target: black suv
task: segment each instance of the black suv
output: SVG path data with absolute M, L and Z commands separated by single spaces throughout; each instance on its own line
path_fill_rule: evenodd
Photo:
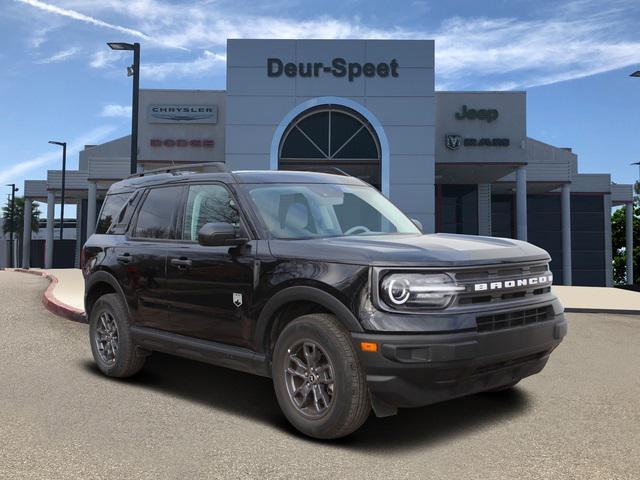
M 304 172 L 266 171 L 224 172 L 210 165 L 208 173 L 175 170 L 143 174 L 112 185 L 100 212 L 97 230 L 84 245 L 85 307 L 89 321 L 92 353 L 100 370 L 111 377 L 127 377 L 139 371 L 150 352 L 161 351 L 272 378 L 281 410 L 297 429 L 316 438 L 338 438 L 357 430 L 372 410 L 379 416 L 393 415 L 399 407 L 421 406 L 482 391 L 511 389 L 520 379 L 541 371 L 567 331 L 562 306 L 552 292 L 548 253 L 527 243 L 510 239 L 442 234 L 423 235 L 417 225 L 375 189 L 354 177 Z

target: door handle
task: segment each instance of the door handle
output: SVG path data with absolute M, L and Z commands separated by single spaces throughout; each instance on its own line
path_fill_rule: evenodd
M 130 263 L 133 261 L 133 257 L 132 255 L 128 253 L 125 253 L 121 255 L 117 255 L 116 258 L 118 262 L 126 264 Z
M 184 257 L 180 257 L 182 258 L 174 258 L 170 260 L 171 265 L 175 266 L 179 269 L 186 269 L 192 266 L 192 262 L 191 260 Z

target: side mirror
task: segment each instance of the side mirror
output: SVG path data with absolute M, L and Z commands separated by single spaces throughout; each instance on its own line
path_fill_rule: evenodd
M 415 219 L 412 218 L 411 220 L 414 224 L 422 233 L 423 231 L 423 226 L 421 222 L 419 220 Z
M 204 246 L 236 246 L 247 242 L 248 239 L 238 237 L 238 229 L 231 224 L 225 223 L 206 223 L 198 232 L 198 243 Z

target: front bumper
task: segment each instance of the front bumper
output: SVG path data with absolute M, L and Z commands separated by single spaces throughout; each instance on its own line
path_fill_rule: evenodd
M 413 407 L 426 405 L 508 385 L 542 370 L 552 352 L 566 335 L 567 325 L 564 315 L 560 313 L 547 321 L 529 325 L 483 333 L 472 331 L 450 334 L 395 334 L 351 333 L 366 374 L 376 414 L 392 413 L 396 407 Z M 374 342 L 378 344 L 378 352 L 364 352 L 359 347 L 361 342 Z

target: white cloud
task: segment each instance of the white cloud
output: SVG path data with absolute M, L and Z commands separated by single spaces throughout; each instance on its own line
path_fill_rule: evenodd
M 360 20 L 323 16 L 311 19 L 264 15 L 265 7 L 250 11 L 232 2 L 209 4 L 192 0 L 176 3 L 157 0 L 100 0 L 59 0 L 65 5 L 71 5 L 74 9 L 58 7 L 36 0 L 17 0 L 40 9 L 97 25 L 146 37 L 145 47 L 170 47 L 210 52 L 185 61 L 143 63 L 143 72 L 148 78 L 161 80 L 170 76 L 198 76 L 224 66 L 222 53 L 211 55 L 210 50 L 223 52 L 227 38 L 371 38 L 435 39 L 437 88 L 488 88 L 502 85 L 514 88 L 523 88 L 577 78 L 627 66 L 637 62 L 640 43 L 631 11 L 637 11 L 637 0 L 610 0 L 605 3 L 594 0 L 575 0 L 559 6 L 531 9 L 529 16 L 518 18 L 449 17 L 433 30 L 398 26 L 368 25 Z M 126 18 L 137 29 L 129 29 L 82 14 L 78 9 L 106 17 Z M 106 66 L 106 58 L 94 56 L 91 66 Z
M 21 161 L 8 169 L 3 169 L 0 173 L 0 183 L 3 184 L 10 181 L 15 181 L 17 177 L 25 173 L 46 165 L 56 160 L 60 160 L 60 152 L 57 148 L 30 159 Z M 76 138 L 68 145 L 67 154 L 68 157 L 75 155 L 88 144 L 95 144 L 104 140 L 116 130 L 116 126 L 100 126 Z
M 39 0 L 15 0 L 15 1 L 26 4 L 44 11 L 58 15 L 70 18 L 97 26 L 107 28 L 140 38 L 150 40 L 151 38 L 145 34 L 137 30 L 109 23 L 93 17 L 81 13 L 74 10 L 62 8 Z
M 132 111 L 132 107 L 127 105 L 107 104 L 103 108 L 99 116 L 106 117 L 117 117 L 130 118 Z
M 89 65 L 93 68 L 104 68 L 108 66 L 111 66 L 115 56 L 114 57 L 113 52 L 108 52 L 104 50 L 99 50 L 93 54 L 92 58 Z
M 162 80 L 169 77 L 201 76 L 212 71 L 216 67 L 225 65 L 226 61 L 226 55 L 214 53 L 206 49 L 201 56 L 190 61 L 182 62 L 142 63 L 141 67 L 142 71 L 141 74 L 147 78 L 151 78 L 155 80 Z
M 37 61 L 37 63 L 42 64 L 47 64 L 59 62 L 66 60 L 71 57 L 77 54 L 81 50 L 76 47 L 72 47 L 67 49 L 60 51 L 46 58 Z

